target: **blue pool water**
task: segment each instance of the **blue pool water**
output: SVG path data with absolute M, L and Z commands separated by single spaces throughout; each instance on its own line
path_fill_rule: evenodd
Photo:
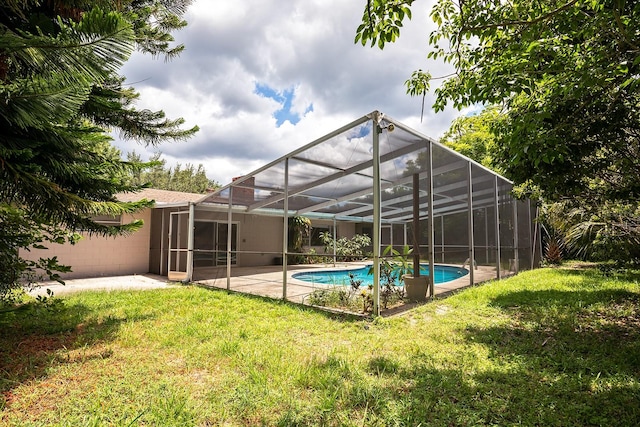
M 350 284 L 349 272 L 354 275 L 355 280 L 362 280 L 362 286 L 366 286 L 373 283 L 373 276 L 368 274 L 371 266 L 345 270 L 331 270 L 304 272 L 292 274 L 292 277 L 299 280 L 314 283 L 341 285 L 346 286 Z M 468 269 L 450 266 L 435 265 L 434 270 L 435 284 L 444 283 L 464 276 L 468 274 Z M 422 275 L 429 275 L 428 264 L 422 264 L 421 269 Z

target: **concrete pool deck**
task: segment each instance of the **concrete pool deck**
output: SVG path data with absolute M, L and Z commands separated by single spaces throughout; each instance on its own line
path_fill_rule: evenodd
M 202 286 L 228 290 L 280 299 L 283 297 L 283 274 L 281 266 L 264 266 L 262 267 L 232 267 L 229 284 L 226 275 L 226 267 L 212 268 L 195 268 L 194 273 L 194 282 Z M 345 262 L 333 264 L 289 265 L 287 279 L 287 300 L 303 304 L 307 296 L 317 289 L 325 289 L 334 285 L 316 284 L 294 279 L 291 274 L 310 271 L 317 271 L 323 269 L 351 269 L 370 265 L 370 262 Z M 452 281 L 440 284 L 436 284 L 434 288 L 436 296 L 442 296 L 471 285 L 468 274 Z M 496 268 L 479 266 L 474 271 L 474 285 L 496 278 Z M 501 276 L 505 277 L 514 273 L 503 271 Z

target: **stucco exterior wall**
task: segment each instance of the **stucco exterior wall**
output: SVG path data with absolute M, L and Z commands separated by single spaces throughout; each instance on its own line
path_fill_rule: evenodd
M 112 237 L 90 236 L 85 235 L 76 245 L 66 244 L 60 245 L 54 244 L 48 244 L 48 250 L 34 249 L 30 251 L 21 251 L 20 255 L 26 259 L 34 260 L 56 256 L 61 264 L 72 266 L 72 273 L 60 274 L 65 279 L 77 278 L 142 274 L 149 272 L 149 253 L 151 210 L 147 208 L 145 211 L 132 215 L 123 216 L 123 222 L 130 222 L 134 219 L 140 219 L 144 220 L 144 226 L 138 231 L 127 236 Z
M 66 279 L 151 273 L 167 275 L 167 266 L 169 217 L 171 213 L 188 208 L 149 209 L 123 219 L 127 222 L 136 219 L 142 219 L 145 224 L 142 229 L 132 235 L 108 238 L 97 236 L 85 236 L 75 245 L 49 245 L 49 250 L 33 250 L 29 252 L 24 251 L 20 254 L 27 259 L 58 256 L 61 263 L 72 266 L 73 272 L 62 275 Z M 237 266 L 258 266 L 271 265 L 282 260 L 283 230 L 283 218 L 276 216 L 262 216 L 251 214 L 240 214 L 234 213 L 231 221 L 238 226 L 237 253 Z M 196 209 L 196 221 L 215 221 L 226 224 L 228 212 L 201 209 Z M 356 225 L 352 223 L 338 223 L 338 237 L 352 238 L 356 231 Z M 333 221 L 313 221 L 317 227 L 333 226 Z M 182 225 L 184 238 L 186 239 L 187 220 Z M 314 247 L 319 254 L 323 253 L 323 247 Z M 186 240 L 181 244 L 186 248 Z M 309 245 L 305 245 L 305 250 L 309 249 Z
M 279 217 L 273 217 L 259 216 L 250 214 L 248 215 L 241 215 L 242 219 L 240 225 L 240 229 L 238 246 L 241 251 L 254 252 L 252 253 L 240 254 L 239 265 L 253 266 L 262 265 L 270 265 L 274 263 L 274 258 L 278 257 L 281 258 L 283 241 L 283 219 Z
M 258 266 L 271 265 L 282 262 L 283 228 L 283 218 L 276 216 L 263 216 L 252 214 L 240 214 L 234 213 L 231 221 L 238 226 L 237 266 Z M 227 212 L 209 211 L 196 209 L 196 216 L 194 220 L 228 222 Z M 356 233 L 356 225 L 352 223 L 338 223 L 338 238 L 345 237 L 351 239 Z M 313 220 L 312 224 L 318 227 L 328 227 L 333 225 L 333 221 Z M 303 249 L 308 250 L 312 248 L 319 254 L 325 253 L 323 246 L 310 246 L 306 243 Z

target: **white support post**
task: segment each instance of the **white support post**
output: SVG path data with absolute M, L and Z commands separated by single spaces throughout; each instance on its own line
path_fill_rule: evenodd
M 162 236 L 164 235 L 165 227 L 165 209 L 161 209 L 161 229 L 160 236 L 161 234 L 160 243 L 160 253 L 159 262 L 160 260 L 159 271 L 161 276 L 164 276 L 164 265 L 163 260 L 165 244 L 165 240 Z M 170 236 L 170 231 L 169 234 Z M 167 274 L 168 276 L 168 271 Z
M 485 264 L 489 264 L 490 255 L 489 250 L 489 243 L 488 238 L 489 240 L 488 221 L 488 214 L 486 206 L 484 209 L 484 220 L 485 238 L 484 242 L 485 250 Z
M 512 197 L 513 209 L 513 225 L 514 241 L 513 239 L 514 253 L 515 273 L 517 274 L 519 271 L 519 258 L 518 247 L 519 243 L 518 228 L 518 201 Z
M 496 255 L 497 279 L 501 279 L 501 252 L 500 229 L 499 199 L 498 182 L 498 177 L 496 176 L 494 180 L 494 195 L 495 217 L 495 231 L 496 251 Z
M 180 260 L 181 262 L 182 239 L 182 226 L 181 228 L 182 220 L 182 215 L 178 214 L 175 216 L 177 217 L 176 248 L 176 263 L 175 267 L 176 271 L 181 272 L 181 265 Z M 186 273 L 186 267 L 185 270 Z
M 441 262 L 444 264 L 446 262 L 445 253 L 445 237 L 444 220 L 444 216 L 440 216 L 440 221 L 441 241 L 440 239 L 441 247 Z
M 336 264 L 337 242 L 337 226 L 335 217 L 334 215 L 333 222 L 333 228 L 332 232 L 333 236 L 333 265 L 335 268 Z
M 429 249 L 428 247 L 429 255 L 429 278 L 430 276 L 429 285 L 431 298 L 435 298 L 435 288 L 434 284 L 435 278 L 435 244 L 434 240 L 435 236 L 434 229 L 434 220 L 433 216 L 434 212 L 433 206 L 434 202 L 433 192 L 434 188 L 433 179 L 433 157 L 432 142 L 428 140 L 427 152 L 428 156 L 427 157 L 428 193 L 428 239 Z M 442 236 L 444 242 L 444 233 Z
M 532 249 L 530 253 L 531 256 L 530 269 L 534 269 L 535 249 L 534 251 L 535 243 L 535 237 L 534 233 L 533 226 L 531 211 L 531 200 L 527 198 L 527 225 L 529 233 L 529 244 Z
M 540 208 L 538 205 L 536 208 L 535 220 L 536 222 L 536 232 L 539 237 L 538 240 L 538 247 L 540 260 L 542 263 L 543 251 L 542 234 L 542 230 L 540 222 L 538 221 L 540 214 Z
M 373 125 L 373 231 L 373 254 L 374 258 L 373 263 L 373 315 L 378 316 L 380 313 L 379 301 L 380 293 L 380 245 L 381 221 L 380 166 L 379 135 L 381 131 L 380 124 L 381 116 L 377 111 L 374 116 Z
M 283 284 L 283 300 L 287 301 L 287 277 L 288 273 L 287 268 L 288 233 L 288 220 L 289 216 L 288 211 L 288 190 L 289 168 L 289 158 L 285 158 L 284 179 L 284 197 L 283 204 L 284 202 L 283 210 L 284 208 L 283 223 L 283 246 L 282 250 Z
M 406 221 L 403 225 L 403 246 L 407 246 L 408 245 L 407 240 L 407 226 Z
M 187 247 L 188 245 L 187 260 L 187 281 L 189 282 L 193 281 L 193 260 L 194 242 L 195 220 L 195 204 L 191 202 L 189 204 L 188 234 L 188 240 Z
M 233 194 L 233 185 L 229 189 L 228 209 L 227 218 L 227 263 L 226 267 L 227 281 L 227 290 L 230 290 L 231 284 L 231 267 L 232 255 L 231 251 L 232 239 L 232 210 L 233 202 L 232 198 Z
M 472 168 L 471 161 L 468 162 L 467 175 L 468 207 L 468 242 L 469 248 L 468 252 L 469 256 L 469 275 L 470 285 L 474 284 L 475 257 L 473 213 L 473 201 Z
M 169 214 L 169 227 L 167 239 L 167 253 L 168 257 L 167 264 L 167 276 L 169 276 L 172 267 L 171 256 L 172 243 L 173 227 L 173 215 L 170 211 Z

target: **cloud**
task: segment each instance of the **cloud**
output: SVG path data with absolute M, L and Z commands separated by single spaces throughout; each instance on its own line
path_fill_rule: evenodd
M 388 45 L 383 51 L 354 43 L 355 31 L 360 22 L 366 1 L 320 0 L 248 0 L 240 2 L 233 0 L 197 0 L 190 8 L 186 16 L 189 26 L 175 35 L 177 42 L 185 44 L 186 49 L 179 58 L 166 62 L 135 53 L 121 71 L 141 95 L 137 108 L 163 109 L 169 118 L 184 117 L 187 126 L 199 125 L 201 131 L 187 142 L 164 144 L 157 148 L 141 146 L 116 138 L 116 145 L 124 152 L 135 150 L 144 157 L 160 149 L 168 162 L 203 164 L 209 177 L 226 185 L 232 177 L 245 174 L 374 110 L 379 110 L 429 136 L 439 137 L 459 113 L 450 108 L 436 115 L 429 107 L 433 102 L 432 95 L 427 96 L 424 120 L 420 122 L 421 99 L 409 97 L 405 92 L 404 82 L 416 68 L 429 69 L 434 76 L 448 74 L 447 65 L 426 62 L 427 37 L 434 27 L 428 20 L 429 4 L 416 3 L 413 8 L 413 20 L 406 22 L 398 42 Z

